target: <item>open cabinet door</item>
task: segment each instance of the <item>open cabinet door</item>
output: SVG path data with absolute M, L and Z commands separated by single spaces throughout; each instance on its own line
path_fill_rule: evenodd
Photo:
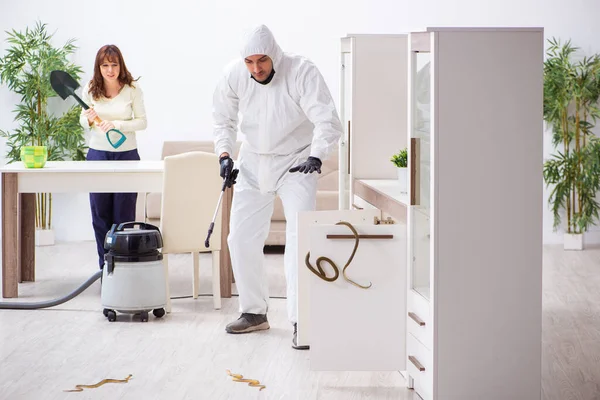
M 316 261 L 319 257 L 327 257 L 335 263 L 339 270 L 339 277 L 333 282 L 325 281 L 310 270 L 303 258 L 298 268 L 308 274 L 308 310 L 311 369 L 333 371 L 401 371 L 406 369 L 406 333 L 407 271 L 406 267 L 407 233 L 405 224 L 375 224 L 374 218 L 366 218 L 368 210 L 346 212 L 342 211 L 331 211 L 328 216 L 337 220 L 330 223 L 319 221 L 310 225 L 308 233 L 310 255 L 309 263 L 317 272 Z M 356 243 L 355 236 L 351 229 L 344 225 L 334 225 L 339 221 L 349 222 L 359 234 L 359 243 L 344 276 L 343 269 L 351 256 Z M 322 261 L 321 266 L 328 277 L 333 277 L 335 271 L 326 261 Z
M 298 298 L 297 311 L 298 321 L 297 344 L 303 346 L 310 345 L 310 317 L 309 319 L 310 279 L 311 272 L 305 265 L 305 259 L 310 247 L 310 230 L 313 225 L 318 224 L 334 224 L 341 221 L 347 221 L 353 224 L 374 224 L 374 220 L 381 217 L 381 211 L 374 208 L 373 209 L 357 210 L 334 210 L 312 211 L 302 212 L 298 213 L 297 235 L 298 241 Z

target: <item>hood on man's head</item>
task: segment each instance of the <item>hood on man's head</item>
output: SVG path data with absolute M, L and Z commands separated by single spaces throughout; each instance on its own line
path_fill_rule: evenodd
M 249 32 L 246 37 L 241 52 L 242 59 L 253 55 L 262 54 L 269 56 L 275 64 L 279 61 L 282 51 L 269 28 L 264 25 L 259 25 Z

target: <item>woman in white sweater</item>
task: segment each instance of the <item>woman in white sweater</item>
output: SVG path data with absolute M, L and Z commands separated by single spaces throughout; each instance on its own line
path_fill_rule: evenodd
M 97 52 L 92 80 L 85 85 L 82 92 L 82 100 L 91 107 L 82 111 L 80 118 L 81 125 L 91 130 L 91 137 L 87 157 L 87 161 L 124 160 L 140 160 L 136 139 L 136 131 L 145 130 L 147 123 L 142 90 L 127 69 L 121 52 L 115 45 L 105 45 Z M 137 193 L 90 193 L 90 204 L 99 260 L 100 270 L 104 264 L 104 241 L 106 234 L 112 225 L 135 220 Z M 96 117 L 102 119 L 101 123 L 95 122 Z

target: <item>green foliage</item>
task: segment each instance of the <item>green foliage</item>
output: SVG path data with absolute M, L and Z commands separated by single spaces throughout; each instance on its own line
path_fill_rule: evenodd
M 50 43 L 53 35 L 48 33 L 45 24 L 37 22 L 33 29 L 26 28 L 25 32 L 6 32 L 8 36 L 6 40 L 10 45 L 5 54 L 0 60 L 0 84 L 4 84 L 13 92 L 20 95 L 20 102 L 14 110 L 15 118 L 19 125 L 13 132 L 0 130 L 0 136 L 7 138 L 7 157 L 9 162 L 20 161 L 20 147 L 30 145 L 47 145 L 49 161 L 66 160 L 85 160 L 85 142 L 84 131 L 79 122 L 81 107 L 77 105 L 73 106 L 61 115 L 55 115 L 57 110 L 52 110 L 48 103 L 49 99 L 56 97 L 62 101 L 50 86 L 50 71 L 55 70 L 65 70 L 78 81 L 82 70 L 67 59 L 77 49 L 72 38 L 63 47 L 55 47 Z M 38 194 L 36 206 L 36 227 L 48 229 L 51 223 L 51 195 Z
M 547 51 L 547 58 L 544 64 L 544 120 L 552 127 L 554 147 L 563 147 L 544 164 L 544 178 L 547 185 L 553 185 L 549 200 L 554 216 L 554 230 L 562 224 L 560 212 L 565 209 L 567 218 L 566 233 L 583 233 L 599 219 L 600 204 L 596 200 L 596 194 L 600 189 L 600 140 L 592 131 L 599 116 L 598 100 L 600 96 L 600 56 L 585 57 L 579 61 L 573 62 L 570 57 L 579 49 L 571 45 L 570 41 L 563 44 L 553 38 Z
M 408 152 L 406 147 L 398 153 L 392 156 L 390 160 L 396 167 L 403 168 L 407 167 Z
M 85 141 L 83 128 L 79 125 L 79 116 L 81 109 L 80 105 L 73 106 L 63 115 L 53 115 L 48 106 L 48 100 L 57 96 L 50 84 L 49 77 L 52 70 L 65 70 L 77 80 L 82 72 L 81 68 L 70 62 L 68 58 L 75 50 L 74 40 L 70 39 L 64 46 L 56 48 L 51 43 L 52 35 L 47 33 L 46 24 L 37 22 L 34 29 L 26 28 L 25 33 L 14 31 L 8 33 L 7 42 L 11 45 L 0 60 L 0 84 L 6 84 L 9 90 L 20 95 L 20 104 L 16 104 L 15 119 L 20 125 L 12 132 L 0 130 L 0 135 L 7 138 L 7 158 L 11 161 L 20 161 L 20 148 L 25 145 L 44 145 L 48 147 L 48 160 L 84 160 Z

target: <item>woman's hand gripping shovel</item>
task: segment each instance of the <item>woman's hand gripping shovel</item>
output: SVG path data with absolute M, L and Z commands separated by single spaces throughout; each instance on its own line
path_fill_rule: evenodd
M 67 72 L 59 70 L 53 70 L 50 75 L 50 82 L 53 89 L 64 101 L 68 96 L 73 96 L 83 109 L 88 110 L 90 107 L 74 92 L 80 86 L 76 80 L 70 75 Z M 105 133 L 108 141 L 111 145 L 115 149 L 121 146 L 126 139 L 126 137 L 123 133 L 116 129 L 111 129 Z M 121 135 L 118 141 L 114 144 L 110 138 L 108 133 L 112 131 Z M 94 121 L 98 124 L 102 123 L 102 120 L 97 116 Z
M 231 174 L 225 176 L 224 179 L 221 193 L 218 202 L 217 206 L 214 213 L 213 218 L 208 231 L 208 235 L 205 241 L 205 248 L 209 248 L 210 244 L 209 243 L 213 230 L 215 221 L 221 204 L 223 195 L 226 188 L 231 188 L 236 182 L 239 171 L 238 169 L 233 169 Z

